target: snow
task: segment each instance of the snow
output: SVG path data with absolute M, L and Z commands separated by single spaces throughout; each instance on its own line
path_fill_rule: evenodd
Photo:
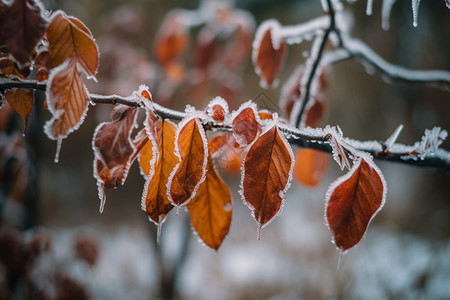
M 319 32 L 326 29 L 330 25 L 330 20 L 328 16 L 324 15 L 303 23 L 297 25 L 285 26 L 281 26 L 278 22 L 277 26 L 272 29 L 272 38 L 279 40 L 284 39 L 289 45 L 295 44 L 299 44 L 305 39 L 309 40 Z
M 366 13 L 369 16 L 371 16 L 373 11 L 373 0 L 367 0 Z
M 391 11 L 393 6 L 396 2 L 398 0 L 383 0 L 382 5 L 382 14 L 381 12 L 382 18 L 382 29 L 385 30 L 389 30 L 390 26 L 390 19 Z
M 419 158 L 423 159 L 428 156 L 435 156 L 436 151 L 443 142 L 448 136 L 448 132 L 440 127 L 434 127 L 432 130 L 426 129 L 423 137 L 422 138 L 421 142 L 416 142 L 414 146 L 418 154 Z
M 385 145 L 387 147 L 388 151 L 396 141 L 403 128 L 403 124 L 399 125 L 390 137 L 386 140 Z
M 418 15 L 420 3 L 421 0 L 412 0 L 412 4 L 413 20 L 413 26 L 416 27 L 418 26 Z

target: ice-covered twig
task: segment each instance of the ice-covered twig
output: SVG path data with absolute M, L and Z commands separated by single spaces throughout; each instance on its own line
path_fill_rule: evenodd
M 450 72 L 441 70 L 414 70 L 401 67 L 390 63 L 385 60 L 363 42 L 357 39 L 348 37 L 343 37 L 343 48 L 347 50 L 351 56 L 357 57 L 372 65 L 391 78 L 406 81 L 413 83 L 423 83 L 427 82 L 432 83 L 441 83 L 450 84 Z

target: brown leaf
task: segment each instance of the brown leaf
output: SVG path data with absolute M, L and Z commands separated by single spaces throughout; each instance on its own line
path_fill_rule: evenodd
M 271 32 L 273 28 L 280 26 L 278 22 L 273 20 L 269 20 L 262 24 L 256 34 L 253 51 L 252 58 L 255 70 L 261 78 L 261 85 L 264 87 L 275 87 L 277 84 L 276 76 L 280 70 L 284 60 L 286 49 L 285 42 L 282 40 L 278 40 L 274 42 Z
M 189 202 L 194 196 L 200 184 L 205 178 L 208 153 L 206 134 L 198 118 L 195 115 L 187 117 L 181 121 L 178 127 L 175 140 L 175 153 L 179 158 L 179 162 L 173 170 L 167 184 L 169 200 L 178 206 Z
M 250 101 L 242 104 L 238 111 L 234 115 L 232 123 L 232 129 L 233 135 L 236 140 L 241 147 L 243 147 L 251 143 L 257 136 L 260 131 L 260 124 L 256 118 L 257 114 L 256 105 Z
M 89 100 L 87 91 L 83 83 L 77 70 L 76 64 L 72 61 L 66 61 L 65 63 L 52 70 L 49 81 L 49 84 L 46 93 L 47 105 L 54 117 L 45 124 L 45 131 L 49 138 L 57 140 L 61 140 L 66 137 L 80 126 L 84 119 L 88 109 Z
M 216 154 L 220 153 L 223 148 L 230 143 L 230 137 L 228 133 L 224 133 L 226 134 L 222 134 L 216 135 L 208 141 L 208 147 L 210 155 L 214 157 Z
M 147 176 L 141 203 L 142 209 L 146 211 L 151 221 L 157 224 L 162 224 L 170 210 L 174 207 L 168 199 L 166 183 L 167 184 L 170 173 L 179 161 L 174 151 L 176 125 L 166 119 L 163 126 L 163 121 L 158 121 L 157 126 L 157 149 L 154 145 L 154 141 L 149 140 L 142 150 L 139 157 L 139 163 L 143 172 Z M 151 171 L 153 158 L 156 161 L 153 164 L 153 171 Z M 156 154 L 154 150 L 158 150 Z
M 27 78 L 26 77 L 19 69 L 16 63 L 15 63 L 10 59 L 5 57 L 0 59 L 0 77 L 4 77 L 9 79 L 18 80 L 24 80 Z
M 241 182 L 241 193 L 245 202 L 250 208 L 259 228 L 258 235 L 259 239 L 259 230 L 271 221 L 274 217 L 280 213 L 285 198 L 285 194 L 290 184 L 294 162 L 294 158 L 290 146 L 278 129 L 276 120 L 275 119 L 251 146 L 244 161 Z
M 11 5 L 7 7 L 0 21 L 0 45 L 7 45 L 10 52 L 19 63 L 23 65 L 31 60 L 31 55 L 36 45 L 43 36 L 47 29 L 48 21 L 43 13 L 43 9 L 40 2 L 33 0 L 14 0 Z
M 313 187 L 322 181 L 328 167 L 329 161 L 329 157 L 326 153 L 319 151 L 311 149 L 299 149 L 295 159 L 294 174 L 297 181 L 302 184 Z
M 309 126 L 314 128 L 318 126 L 323 117 L 325 110 L 325 101 L 318 97 L 310 100 L 313 104 L 309 107 L 305 113 L 306 116 L 305 123 L 306 126 Z
M 113 188 L 123 184 L 125 182 L 129 169 L 137 154 L 135 145 L 131 139 L 131 134 L 136 122 L 137 109 L 122 105 L 116 105 L 111 114 L 112 121 L 108 122 L 104 122 L 98 125 L 95 131 L 92 144 L 95 156 L 94 161 L 94 176 L 97 180 L 99 195 L 101 201 L 100 212 L 103 211 L 105 200 L 104 190 Z
M 90 77 L 94 77 L 97 71 L 99 56 L 98 48 L 92 36 L 86 27 L 78 20 L 72 17 L 68 17 L 63 11 L 56 11 L 53 16 L 47 32 L 47 36 L 49 43 L 50 60 L 54 68 L 68 59 L 74 59 L 84 72 Z
M 217 47 L 216 30 L 205 25 L 198 34 L 197 39 L 193 53 L 193 66 L 203 72 L 207 72 L 209 67 L 214 63 Z
M 381 172 L 370 157 L 358 157 L 355 162 L 352 168 L 346 175 L 342 176 L 330 185 L 327 194 L 325 211 L 326 221 L 333 235 L 334 242 L 340 251 L 345 251 L 358 244 L 363 237 L 370 222 L 376 214 L 380 211 L 384 204 L 386 192 L 386 184 Z
M 191 217 L 192 225 L 199 236 L 206 245 L 216 250 L 218 249 L 228 232 L 231 224 L 232 212 L 232 201 L 231 194 L 227 186 L 217 173 L 212 160 L 209 155 L 206 177 L 205 180 L 200 186 L 195 197 L 187 204 L 188 211 Z
M 9 90 L 5 92 L 5 97 L 12 108 L 20 115 L 21 115 L 25 122 L 24 131 L 25 132 L 29 121 L 31 117 L 32 110 L 34 101 L 33 92 L 29 90 L 20 88 L 18 89 Z

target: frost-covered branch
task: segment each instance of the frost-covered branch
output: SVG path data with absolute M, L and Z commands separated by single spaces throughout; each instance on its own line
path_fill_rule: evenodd
M 447 136 L 447 132 L 437 127 L 432 130 L 426 130 L 422 141 L 418 142 L 411 146 L 394 143 L 399 131 L 393 134 L 396 136 L 389 138 L 386 142 L 372 141 L 360 141 L 342 137 L 342 141 L 349 147 L 358 151 L 368 152 L 377 159 L 381 160 L 397 162 L 404 164 L 437 169 L 438 171 L 450 172 L 450 152 L 449 152 L 438 147 Z M 330 145 L 330 133 L 336 134 L 334 127 L 318 128 L 309 128 L 299 129 L 287 124 L 279 123 L 278 127 L 289 139 L 290 143 L 297 146 L 325 151 L 329 153 L 333 153 L 333 149 Z M 126 97 L 115 95 L 107 95 L 89 94 L 90 100 L 93 104 L 122 104 L 134 107 L 139 107 L 142 105 L 132 96 Z M 46 84 L 33 81 L 22 82 L 0 82 L 0 92 L 13 88 L 28 88 L 42 90 L 46 90 Z M 186 116 L 185 112 L 170 109 L 153 102 L 153 109 L 160 117 L 175 120 L 181 120 Z M 231 131 L 231 124 L 226 123 L 218 123 L 205 119 L 203 125 L 207 128 L 223 131 Z

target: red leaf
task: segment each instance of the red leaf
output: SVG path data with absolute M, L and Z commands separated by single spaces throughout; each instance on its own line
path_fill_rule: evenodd
M 371 220 L 380 211 L 384 204 L 386 192 L 386 184 L 381 172 L 370 157 L 358 157 L 355 162 L 351 170 L 345 175 L 339 178 L 331 184 L 327 194 L 325 213 L 327 223 L 333 235 L 334 242 L 340 251 L 345 251 L 358 244 L 363 237 Z
M 244 198 L 245 203 L 252 209 L 254 217 L 259 226 L 259 230 L 271 221 L 274 217 L 280 213 L 285 198 L 285 194 L 290 184 L 292 177 L 292 171 L 294 164 L 294 158 L 290 146 L 278 129 L 276 120 L 275 119 L 269 127 L 264 131 L 252 145 L 244 161 L 241 183 L 241 194 Z
M 9 50 L 14 57 L 20 64 L 24 64 L 30 61 L 32 53 L 36 45 L 43 36 L 48 27 L 48 20 L 43 14 L 43 9 L 40 2 L 32 0 L 14 0 L 10 6 L 6 8 L 0 21 L 0 45 L 7 45 Z
M 188 209 L 194 229 L 205 244 L 210 247 L 217 250 L 221 244 L 228 232 L 231 224 L 232 212 L 232 201 L 231 194 L 227 186 L 217 173 L 210 155 L 208 158 L 208 169 L 205 180 L 200 186 L 195 197 L 186 205 Z
M 200 184 L 205 178 L 208 153 L 206 134 L 198 118 L 195 116 L 189 116 L 182 120 L 179 125 L 176 133 L 175 144 L 175 153 L 179 158 L 180 162 L 176 165 L 171 174 L 167 184 L 169 200 L 178 206 L 189 202 L 194 196 Z
M 136 148 L 130 136 L 135 125 L 137 109 L 132 108 L 124 105 L 116 105 L 111 114 L 112 122 L 104 122 L 98 125 L 95 131 L 92 144 L 95 156 L 94 161 L 94 176 L 97 180 L 99 195 L 101 201 L 100 212 L 103 211 L 105 200 L 104 190 L 113 188 L 123 184 L 128 174 L 129 168 L 136 156 Z
M 256 33 L 256 37 L 254 42 L 252 58 L 255 70 L 261 78 L 261 86 L 266 87 L 274 87 L 278 84 L 276 77 L 281 68 L 285 55 L 286 48 L 284 40 L 274 40 L 271 30 L 280 26 L 278 22 L 274 20 L 268 20 L 261 25 Z
M 233 114 L 232 129 L 233 135 L 236 140 L 241 147 L 243 147 L 254 141 L 260 131 L 260 124 L 256 118 L 257 114 L 256 106 L 253 102 L 249 101 L 243 104 L 242 104 L 238 111 Z
M 227 103 L 222 97 L 218 96 L 211 100 L 208 105 L 206 112 L 215 122 L 219 123 L 223 123 L 229 112 L 228 105 Z

